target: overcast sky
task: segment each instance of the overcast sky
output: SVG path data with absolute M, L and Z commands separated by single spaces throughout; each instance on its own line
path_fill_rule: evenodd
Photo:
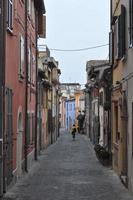
M 47 21 L 46 32 L 46 39 L 42 41 L 44 45 L 45 43 L 50 49 L 55 48 L 64 50 L 71 49 L 78 49 L 97 46 L 100 45 L 108 44 L 109 22 L 110 13 L 109 4 L 110 0 L 44 0 L 45 4 Z M 59 67 L 62 73 L 60 79 L 61 82 L 77 82 L 81 84 L 86 84 L 86 63 L 88 60 L 103 59 L 108 59 L 108 46 L 104 47 L 98 48 L 85 51 L 75 52 L 63 52 L 51 51 L 51 56 L 55 58 L 59 63 Z

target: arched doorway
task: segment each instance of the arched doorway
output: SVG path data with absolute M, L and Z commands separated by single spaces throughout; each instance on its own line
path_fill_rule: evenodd
M 17 176 L 20 176 L 22 172 L 22 137 L 23 139 L 22 135 L 23 131 L 22 118 L 22 113 L 20 112 L 18 116 L 17 127 L 17 156 L 16 154 L 17 158 L 16 156 L 17 171 Z

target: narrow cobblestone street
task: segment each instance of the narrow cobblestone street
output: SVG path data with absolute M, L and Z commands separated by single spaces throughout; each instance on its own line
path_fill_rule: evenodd
M 63 132 L 57 142 L 49 147 L 49 148 L 42 153 L 38 160 L 32 168 L 32 170 L 25 176 L 13 187 L 6 193 L 4 199 L 9 200 L 132 200 L 133 197 L 128 191 L 121 183 L 119 179 L 115 173 L 109 168 L 103 167 L 99 162 L 95 156 L 92 146 L 89 142 L 86 136 L 82 135 L 76 135 L 76 140 L 72 141 L 71 135 L 69 133 Z

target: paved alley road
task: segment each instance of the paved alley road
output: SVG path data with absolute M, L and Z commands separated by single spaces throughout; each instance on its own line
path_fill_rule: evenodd
M 76 135 L 76 140 L 72 141 L 71 135 L 68 133 L 63 133 L 60 137 L 57 142 L 44 151 L 40 157 L 39 160 L 33 167 L 29 174 L 22 178 L 6 195 L 4 199 L 9 200 L 133 200 L 133 196 L 127 191 L 121 183 L 116 174 L 111 170 L 102 166 L 97 160 L 94 153 L 92 148 L 86 136 L 82 135 Z

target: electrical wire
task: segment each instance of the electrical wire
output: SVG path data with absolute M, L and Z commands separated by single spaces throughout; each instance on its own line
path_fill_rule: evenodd
M 106 46 L 110 45 L 108 44 L 104 44 L 102 45 L 101 45 L 89 47 L 76 49 L 63 49 L 53 48 L 49 48 L 49 50 L 54 51 L 58 51 L 71 52 L 84 51 L 94 49 L 100 48 Z M 40 45 L 42 44 L 38 45 L 38 47 L 46 47 L 46 45 Z

